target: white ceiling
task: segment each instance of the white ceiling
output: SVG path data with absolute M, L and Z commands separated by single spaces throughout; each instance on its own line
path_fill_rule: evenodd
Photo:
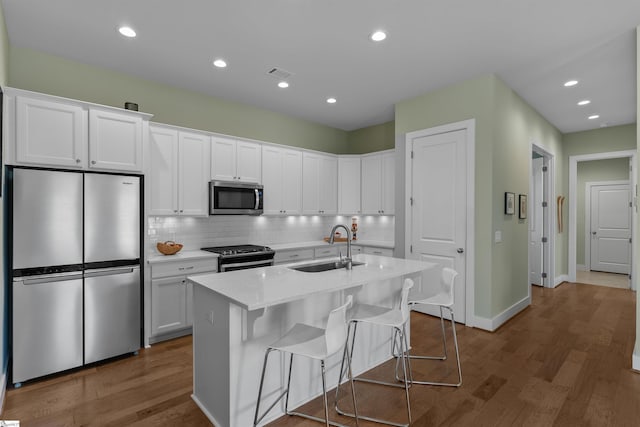
M 632 0 L 352 0 L 2 0 L 11 46 L 27 47 L 96 66 L 100 66 L 201 93 L 265 108 L 348 131 L 393 120 L 394 103 L 470 78 L 489 73 L 495 73 L 562 132 L 569 132 L 636 122 L 636 28 L 640 23 L 640 1 Z M 278 89 L 276 80 L 266 72 L 276 66 L 293 73 L 288 90 Z M 371 31 L 382 28 L 388 32 L 387 40 L 376 44 L 367 39 Z M 131 25 L 139 36 L 128 40 L 116 32 L 118 25 Z M 220 71 L 210 64 L 215 57 L 224 57 L 230 66 Z M 573 88 L 563 88 L 564 81 L 575 77 L 581 83 Z M 593 101 L 588 107 L 577 107 L 576 102 L 585 97 Z M 337 97 L 338 103 L 329 106 L 325 101 L 328 96 Z M 587 120 L 588 114 L 600 113 L 600 120 Z

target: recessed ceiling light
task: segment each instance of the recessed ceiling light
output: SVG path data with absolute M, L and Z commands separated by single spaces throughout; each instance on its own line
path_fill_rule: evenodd
M 590 104 L 592 102 L 589 100 L 582 100 L 577 103 L 577 105 L 582 106 Z
M 336 103 L 337 102 L 336 98 L 330 97 L 331 98 L 327 98 L 326 102 L 332 104 Z
M 599 118 L 600 116 L 596 114 L 594 115 L 592 115 L 588 117 L 589 120 L 593 120 Z
M 372 41 L 378 42 L 386 39 L 387 35 L 384 31 L 379 31 L 381 30 L 373 32 L 370 37 Z
M 136 37 L 136 32 L 130 27 L 126 26 L 122 26 L 118 28 L 119 33 L 124 36 L 127 37 L 131 38 Z
M 280 81 L 278 84 L 278 87 L 283 88 L 288 88 L 289 86 L 288 82 L 284 81 Z
M 223 68 L 227 67 L 227 62 L 222 59 L 217 59 L 213 61 L 213 65 L 219 68 Z
M 564 83 L 565 88 L 566 87 L 569 87 L 574 86 L 578 84 L 578 81 L 576 80 L 570 80 Z

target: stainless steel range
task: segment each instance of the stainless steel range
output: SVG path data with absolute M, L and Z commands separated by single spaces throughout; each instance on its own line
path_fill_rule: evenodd
M 224 272 L 253 268 L 269 266 L 273 265 L 274 261 L 275 251 L 268 247 L 257 245 L 235 245 L 231 246 L 223 246 L 202 248 L 202 250 L 218 254 L 218 272 Z

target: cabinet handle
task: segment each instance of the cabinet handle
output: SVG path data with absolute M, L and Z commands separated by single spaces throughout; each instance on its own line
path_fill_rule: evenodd
M 81 161 L 82 160 L 78 158 L 77 160 L 76 158 L 76 163 L 80 163 Z
M 178 210 L 174 210 L 174 213 L 178 213 Z
M 185 211 L 181 210 L 180 209 L 180 213 L 183 213 Z
M 294 258 L 299 257 L 299 254 L 294 254 L 289 256 L 291 257 L 289 258 Z
M 94 165 L 97 163 L 95 162 L 97 161 L 93 160 L 92 159 L 91 164 L 95 164 Z
M 191 266 L 187 267 L 179 267 L 179 271 L 189 270 L 194 269 L 194 266 Z

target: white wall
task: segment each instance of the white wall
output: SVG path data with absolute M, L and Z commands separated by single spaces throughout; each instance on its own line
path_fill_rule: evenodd
M 223 216 L 200 217 L 149 217 L 148 222 L 148 230 L 150 243 L 149 254 L 154 255 L 158 253 L 154 247 L 158 241 L 172 240 L 185 245 L 184 250 L 193 250 L 208 246 L 217 246 L 237 244 L 254 244 L 263 245 L 301 242 L 320 241 L 330 233 L 332 227 L 338 223 L 350 226 L 352 216 L 290 216 L 286 217 L 252 216 Z M 393 216 L 358 216 L 359 229 L 357 235 L 358 240 L 369 240 L 393 242 L 395 221 Z

